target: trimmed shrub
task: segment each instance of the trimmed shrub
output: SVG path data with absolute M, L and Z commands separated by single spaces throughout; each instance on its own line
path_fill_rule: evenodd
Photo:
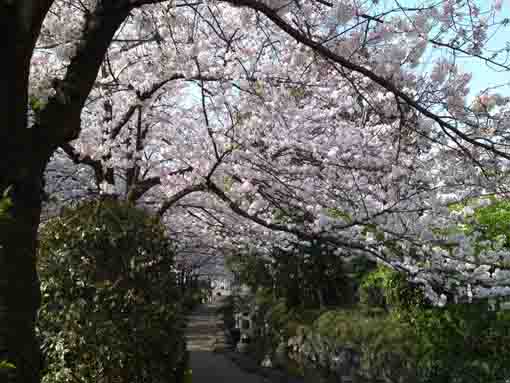
M 444 307 L 431 307 L 418 286 L 408 282 L 404 275 L 386 268 L 379 268 L 367 276 L 361 285 L 360 294 L 363 304 L 349 309 L 343 308 L 309 312 L 287 307 L 284 300 L 273 300 L 269 294 L 259 294 L 258 303 L 265 313 L 265 317 L 270 327 L 270 341 L 259 355 L 284 353 L 283 367 L 292 367 L 308 378 L 315 376 L 326 382 L 337 382 L 348 376 L 357 381 L 374 381 L 432 383 L 504 383 L 510 376 L 510 311 L 490 311 L 486 301 L 469 304 L 451 304 Z M 258 337 L 259 344 L 264 339 Z
M 406 276 L 400 273 L 382 267 L 366 277 L 361 288 L 361 296 L 365 304 L 386 308 L 395 328 L 408 328 L 407 339 L 412 340 L 413 350 L 402 356 L 408 359 L 414 358 L 413 364 L 417 366 L 417 378 L 419 382 L 436 383 L 464 382 L 468 383 L 475 382 L 495 383 L 504 381 L 510 377 L 510 313 L 503 311 L 491 311 L 487 301 L 472 303 L 449 304 L 444 307 L 432 307 L 427 301 L 419 287 L 408 282 Z M 386 340 L 389 349 L 393 349 L 397 346 Z M 366 339 L 363 344 L 368 344 Z
M 73 209 L 66 209 L 60 217 L 50 220 L 41 230 L 38 266 L 41 280 L 42 298 L 38 330 L 41 337 L 46 358 L 43 382 L 52 383 L 75 381 L 86 382 L 176 382 L 181 380 L 185 369 L 186 356 L 183 332 L 184 324 L 180 299 L 173 271 L 173 245 L 166 236 L 164 228 L 158 220 L 141 210 L 127 204 L 109 200 L 84 202 Z

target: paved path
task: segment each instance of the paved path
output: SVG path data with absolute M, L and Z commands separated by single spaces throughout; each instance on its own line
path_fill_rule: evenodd
M 219 302 L 204 304 L 196 310 L 189 318 L 187 338 L 190 355 L 190 366 L 192 370 L 192 383 L 264 383 L 265 379 L 261 377 L 241 371 L 237 366 L 224 356 L 218 353 L 213 352 L 213 349 L 220 347 L 224 340 L 223 332 L 220 328 L 220 320 L 215 313 L 220 304 Z

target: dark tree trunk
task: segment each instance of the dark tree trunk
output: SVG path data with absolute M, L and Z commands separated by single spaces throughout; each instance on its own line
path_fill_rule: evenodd
M 18 179 L 5 175 L 3 165 L 0 171 L 0 184 L 2 188 L 9 186 L 11 191 L 9 195 L 14 205 L 9 211 L 10 217 L 6 224 L 1 226 L 0 240 L 2 247 L 0 251 L 0 359 L 9 361 L 15 364 L 16 368 L 9 380 L 3 378 L 2 382 L 30 383 L 39 381 L 39 350 L 35 335 L 35 321 L 40 302 L 40 295 L 39 284 L 36 271 L 36 246 L 37 232 L 41 207 L 41 186 L 42 169 L 37 176 Z M 4 163 L 6 156 L 5 148 L 0 148 L 0 163 Z
M 38 382 L 39 366 L 38 348 L 35 339 L 35 321 L 40 299 L 39 285 L 36 270 L 36 241 L 41 209 L 41 197 L 43 189 L 43 172 L 52 150 L 38 135 L 39 131 L 35 128 L 29 129 L 10 130 L 8 138 L 4 136 L 0 142 L 0 192 L 7 192 L 12 204 L 8 212 L 9 216 L 0 229 L 0 360 L 6 359 L 16 364 L 16 369 L 8 381 L 19 383 Z M 9 121 L 11 124 L 24 123 L 23 118 L 19 121 L 8 112 L 0 113 L 1 122 Z M 19 102 L 24 102 L 23 97 L 18 97 Z M 9 130 L 3 126 L 2 133 Z M 10 109 L 17 113 L 14 107 Z
M 79 135 L 81 111 L 95 80 L 102 61 L 115 32 L 129 14 L 131 6 L 129 1 L 101 2 L 91 16 L 98 22 L 83 32 L 84 43 L 69 65 L 58 91 L 62 97 L 51 98 L 40 115 L 38 123 L 29 126 L 27 122 L 28 80 L 31 56 L 44 18 L 54 0 L 0 0 L 0 26 L 2 65 L 0 76 L 0 195 L 7 189 L 13 204 L 9 212 L 10 218 L 7 224 L 0 224 L 0 361 L 7 360 L 17 367 L 6 376 L 0 371 L 0 383 L 37 383 L 40 379 L 40 356 L 35 334 L 36 315 L 40 304 L 40 292 L 36 269 L 37 232 L 40 218 L 44 170 L 51 155 L 58 146 L 65 144 Z
M 13 206 L 8 211 L 10 218 L 0 225 L 0 361 L 7 360 L 15 365 L 16 369 L 0 373 L 0 382 L 34 383 L 39 381 L 40 364 L 39 349 L 35 334 L 35 323 L 40 301 L 40 292 L 36 269 L 36 245 L 41 206 L 42 180 L 44 169 L 52 149 L 45 141 L 37 127 L 29 129 L 27 125 L 27 100 L 29 67 L 34 44 L 44 15 L 51 2 L 44 0 L 38 1 L 19 1 L 13 2 L 0 2 L 0 33 L 2 40 L 0 51 L 3 57 L 0 80 L 0 194 L 7 190 Z

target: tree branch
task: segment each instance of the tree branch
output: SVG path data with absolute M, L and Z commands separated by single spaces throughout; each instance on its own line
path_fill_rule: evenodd
M 296 235 L 299 239 L 310 240 L 317 239 L 319 238 L 345 248 L 358 250 L 366 252 L 373 252 L 368 247 L 360 243 L 343 240 L 339 238 L 324 235 L 320 234 L 308 233 L 302 230 L 284 225 L 276 224 L 268 222 L 254 215 L 250 214 L 241 208 L 232 200 L 213 182 L 209 180 L 207 183 L 207 190 L 213 193 L 229 206 L 232 211 L 240 216 L 248 219 L 262 226 L 275 231 L 285 232 Z
M 485 149 L 497 155 L 510 160 L 510 155 L 502 151 L 495 148 L 494 145 L 484 143 L 472 138 L 425 107 L 398 88 L 390 81 L 378 75 L 371 70 L 355 63 L 333 52 L 320 43 L 315 41 L 302 33 L 283 20 L 275 11 L 261 1 L 251 0 L 221 0 L 236 6 L 244 6 L 257 11 L 263 14 L 277 26 L 297 41 L 310 48 L 324 57 L 340 65 L 345 68 L 363 75 L 404 101 L 423 115 L 436 122 L 443 130 L 455 135 L 461 139 L 471 144 Z
M 185 188 L 181 190 L 165 201 L 162 205 L 158 211 L 158 216 L 163 216 L 166 212 L 169 209 L 176 203 L 183 198 L 188 195 L 196 192 L 203 191 L 207 191 L 207 186 L 203 184 L 196 184 L 198 185 L 193 185 Z
M 57 146 L 78 137 L 80 130 L 81 118 L 81 111 L 95 82 L 99 70 L 112 39 L 117 30 L 127 17 L 132 7 L 127 0 L 122 1 L 107 1 L 99 2 L 95 10 L 88 16 L 92 22 L 88 22 L 86 28 L 83 32 L 83 39 L 68 67 L 63 80 L 55 80 L 53 85 L 57 94 L 50 99 L 40 116 L 40 126 Z
M 127 197 L 127 201 L 134 202 L 138 200 L 147 192 L 152 188 L 156 186 L 161 184 L 161 180 L 160 177 L 152 177 L 136 182 L 133 186 L 129 191 Z M 168 176 L 178 175 L 182 175 L 193 170 L 192 166 L 188 166 L 188 167 L 174 171 L 168 174 Z
M 150 89 L 138 95 L 139 103 L 150 99 L 156 92 L 162 88 L 167 84 L 172 81 L 183 79 L 189 80 L 212 81 L 216 81 L 220 80 L 220 78 L 208 76 L 196 76 L 187 78 L 184 74 L 180 73 L 176 73 L 168 78 L 156 83 L 154 83 Z M 110 138 L 113 139 L 117 137 L 121 130 L 127 123 L 133 115 L 139 105 L 136 104 L 129 107 L 117 124 L 112 129 L 110 134 Z
M 73 162 L 75 164 L 82 164 L 90 166 L 94 171 L 96 183 L 98 187 L 104 181 L 105 177 L 103 167 L 101 161 L 93 159 L 90 155 L 82 156 L 70 143 L 65 143 L 60 146 L 61 148 Z

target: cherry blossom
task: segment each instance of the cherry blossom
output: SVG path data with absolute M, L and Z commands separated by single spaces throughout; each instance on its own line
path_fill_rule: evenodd
M 507 98 L 495 92 L 482 93 L 473 103 L 468 103 L 472 74 L 464 71 L 455 58 L 462 54 L 506 72 L 503 50 L 491 54 L 488 45 L 491 33 L 504 23 L 496 16 L 501 4 L 469 8 L 464 2 L 444 1 L 439 8 L 431 1 L 416 7 L 345 0 L 334 2 L 292 2 L 243 0 L 141 5 L 140 0 L 114 36 L 83 109 L 80 137 L 55 155 L 55 162 L 68 157 L 78 166 L 92 169 L 92 180 L 80 184 L 88 193 L 106 191 L 140 203 L 168 217 L 169 231 L 179 227 L 183 248 L 196 249 L 197 254 L 256 246 L 263 254 L 270 244 L 323 238 L 345 252 L 362 254 L 407 271 L 412 277 L 425 283 L 438 302 L 444 303 L 444 291 L 465 295 L 467 282 L 482 295 L 503 293 L 505 270 L 489 273 L 484 270 L 496 257 L 488 250 L 479 266 L 471 259 L 476 238 L 442 235 L 470 216 L 470 205 L 461 216 L 450 210 L 450 205 L 485 195 L 505 197 L 509 156 L 506 147 Z M 81 34 L 96 28 L 101 21 L 88 16 L 96 2 L 88 1 L 75 8 L 64 2 L 56 2 L 46 21 L 32 62 L 31 95 L 45 103 L 61 94 L 53 79 L 60 78 L 83 44 Z M 444 252 L 445 243 L 455 245 L 453 252 Z M 68 194 L 66 183 L 61 183 L 62 195 Z M 423 65 L 434 51 L 429 67 Z M 57 22 L 64 17 L 67 25 Z

